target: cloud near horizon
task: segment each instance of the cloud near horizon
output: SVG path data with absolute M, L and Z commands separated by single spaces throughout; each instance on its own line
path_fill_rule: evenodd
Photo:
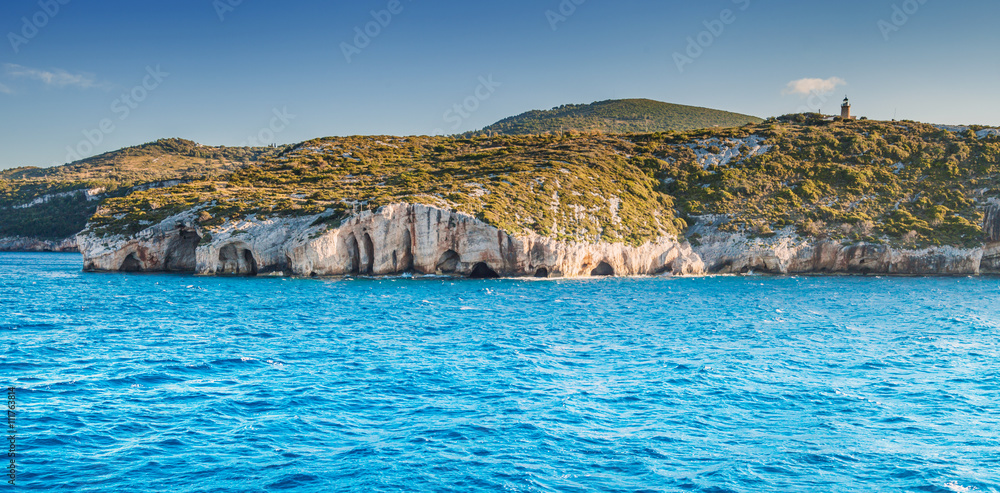
M 47 86 L 58 87 L 65 87 L 69 86 L 78 87 L 84 89 L 101 87 L 105 84 L 98 83 L 94 75 L 85 73 L 75 74 L 69 72 L 61 69 L 45 70 L 36 69 L 15 64 L 8 63 L 3 65 L 7 76 L 13 78 L 25 78 L 40 81 Z
M 0 84 L 0 93 L 5 94 L 13 94 L 13 92 L 10 88 L 5 85 L 1 83 Z
M 781 93 L 785 95 L 792 94 L 807 96 L 814 93 L 821 94 L 833 92 L 837 87 L 848 84 L 845 80 L 838 77 L 832 77 L 827 79 L 811 78 L 805 78 L 789 82 L 786 87 Z

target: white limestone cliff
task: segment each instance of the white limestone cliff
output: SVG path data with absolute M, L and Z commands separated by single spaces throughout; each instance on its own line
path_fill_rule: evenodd
M 483 277 L 506 276 L 571 277 L 601 275 L 703 274 L 704 267 L 688 245 L 669 238 L 637 247 L 620 244 L 562 242 L 535 235 L 513 236 L 470 216 L 425 205 L 395 204 L 351 217 L 332 229 L 322 224 L 322 216 L 275 219 L 250 218 L 226 224 L 208 234 L 196 224 L 194 211 L 174 216 L 131 237 L 102 238 L 84 231 L 78 238 L 86 271 L 191 271 L 204 275 L 245 275 L 276 274 L 303 276 L 388 275 L 409 272 Z
M 770 238 L 751 238 L 744 234 L 719 231 L 719 218 L 707 216 L 692 229 L 690 235 L 698 234 L 694 251 L 705 263 L 707 272 L 714 274 L 764 273 L 783 274 L 821 274 L 825 273 L 911 275 L 975 275 L 1000 273 L 1000 206 L 992 205 L 987 211 L 984 229 L 988 232 L 987 243 L 974 248 L 962 248 L 943 246 L 918 249 L 905 249 L 883 244 L 804 238 L 786 230 Z
M 181 271 L 207 275 L 292 275 L 299 276 L 392 275 L 406 272 L 481 277 L 576 277 L 598 275 L 634 276 L 667 274 L 686 275 L 759 273 L 798 274 L 980 275 L 1000 273 L 1000 205 L 990 206 L 984 226 L 990 242 L 976 248 L 937 247 L 911 250 L 881 244 L 855 243 L 800 238 L 789 231 L 771 238 L 749 238 L 742 234 L 722 232 L 710 220 L 691 229 L 699 235 L 696 248 L 668 237 L 637 247 L 621 244 L 564 242 L 536 235 L 512 235 L 470 216 L 426 205 L 395 204 L 347 218 L 337 227 L 326 226 L 324 216 L 260 219 L 253 217 L 223 225 L 208 233 L 196 222 L 197 210 L 176 215 L 131 237 L 101 238 L 85 231 L 77 237 L 87 271 Z
M 0 239 L 0 251 L 7 252 L 74 252 L 78 251 L 75 237 L 68 238 L 61 240 L 43 240 L 35 238 L 15 237 L 5 237 Z

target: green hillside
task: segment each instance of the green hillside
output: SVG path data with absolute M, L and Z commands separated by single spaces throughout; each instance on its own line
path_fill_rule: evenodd
M 227 174 L 281 150 L 273 148 L 232 148 L 203 146 L 192 141 L 180 139 L 162 139 L 154 142 L 118 150 L 58 167 L 46 168 L 26 167 L 0 170 L 0 238 L 16 236 L 46 239 L 62 239 L 81 231 L 89 218 L 95 213 L 102 198 L 125 195 L 131 192 L 134 187 L 178 180 L 192 180 Z M 43 200 L 29 207 L 24 207 L 37 199 Z M 87 190 L 97 195 L 88 197 Z
M 738 127 L 674 132 L 619 134 L 564 132 L 535 135 L 500 135 L 463 138 L 378 136 L 323 138 L 280 148 L 240 149 L 211 148 L 184 141 L 162 141 L 50 170 L 21 169 L 4 172 L 0 178 L 0 234 L 55 238 L 74 234 L 90 218 L 94 232 L 105 235 L 131 234 L 179 212 L 194 209 L 207 232 L 230 219 L 325 214 L 323 222 L 334 228 L 348 215 L 398 202 L 429 204 L 460 211 L 515 234 L 535 233 L 556 239 L 640 244 L 665 235 L 694 235 L 689 227 L 709 214 L 725 230 L 766 237 L 788 228 L 805 237 L 894 244 L 912 247 L 935 245 L 975 246 L 985 241 L 983 222 L 986 205 L 1000 196 L 1000 139 L 976 127 L 959 133 L 916 122 L 826 121 L 813 115 L 796 115 Z M 49 197 L 48 202 L 15 209 L 38 197 L 90 187 L 106 187 L 97 201 L 80 194 Z M 132 186 L 177 178 L 183 182 L 146 190 Z
M 585 105 L 565 105 L 545 111 L 535 110 L 504 119 L 483 129 L 484 134 L 518 135 L 575 130 L 585 132 L 626 133 L 680 131 L 719 127 L 735 127 L 750 123 L 760 123 L 762 119 L 755 117 L 705 108 L 665 103 L 646 99 L 628 99 L 603 101 Z
M 466 213 L 512 233 L 536 232 L 553 238 L 638 243 L 661 236 L 679 234 L 685 226 L 676 220 L 671 199 L 658 190 L 659 183 L 624 155 L 633 146 L 620 138 L 599 136 L 559 136 L 504 136 L 493 138 L 402 137 L 374 136 L 313 139 L 258 166 L 247 167 L 219 180 L 200 180 L 174 187 L 146 191 L 108 200 L 91 223 L 95 231 L 104 234 L 135 233 L 143 227 L 188 209 L 199 208 L 203 227 L 210 228 L 228 219 L 244 218 L 254 213 L 258 218 L 331 212 L 326 222 L 333 226 L 352 213 L 401 202 L 429 204 Z
M 109 199 L 92 224 L 103 234 L 131 233 L 181 211 L 198 208 L 205 228 L 250 215 L 273 216 L 331 213 L 327 221 L 332 227 L 349 214 L 397 202 L 432 204 L 466 213 L 512 233 L 534 233 L 562 240 L 605 241 L 639 244 L 667 234 L 684 234 L 701 215 L 716 214 L 728 217 L 721 229 L 765 237 L 787 227 L 806 237 L 890 243 L 909 246 L 981 244 L 985 239 L 982 226 L 987 201 L 1000 197 L 1000 141 L 995 137 L 978 138 L 973 132 L 955 133 L 915 122 L 835 121 L 802 117 L 731 128 L 685 132 L 615 135 L 564 134 L 465 138 L 427 137 L 355 137 L 316 139 L 228 176 Z

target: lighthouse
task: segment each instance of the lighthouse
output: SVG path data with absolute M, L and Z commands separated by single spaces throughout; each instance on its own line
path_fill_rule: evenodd
M 848 98 L 846 96 L 841 107 L 842 111 L 841 117 L 844 119 L 849 120 L 853 119 L 851 115 L 851 105 Z

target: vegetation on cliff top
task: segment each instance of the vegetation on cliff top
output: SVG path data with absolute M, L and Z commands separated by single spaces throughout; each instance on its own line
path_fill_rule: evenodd
M 886 239 L 895 244 L 910 247 L 937 245 L 971 246 L 983 242 L 983 210 L 988 200 L 1000 196 L 997 179 L 1000 170 L 1000 141 L 995 137 L 979 138 L 972 132 L 956 133 L 916 122 L 834 121 L 812 118 L 796 123 L 770 121 L 763 124 L 724 131 L 637 137 L 633 140 L 646 142 L 647 149 L 664 159 L 657 174 L 666 178 L 664 192 L 676 198 L 682 218 L 704 214 L 724 214 L 734 219 L 722 229 L 743 230 L 766 236 L 785 226 L 793 226 L 802 236 L 876 242 Z M 752 135 L 764 136 L 769 151 L 752 156 L 742 154 L 723 166 L 698 160 L 695 152 L 699 147 L 709 152 L 728 147 L 736 139 Z M 693 142 L 698 142 L 694 150 L 682 144 Z
M 0 237 L 19 236 L 46 239 L 61 239 L 75 234 L 83 229 L 87 221 L 96 211 L 101 198 L 125 195 L 132 192 L 133 187 L 182 180 L 194 180 L 224 175 L 280 152 L 280 148 L 232 148 L 203 146 L 191 141 L 180 139 L 162 139 L 151 143 L 122 149 L 65 165 L 51 168 L 26 167 L 0 170 Z M 41 199 L 30 207 L 24 207 L 37 199 Z
M 466 213 L 504 230 L 522 234 L 533 232 L 562 240 L 627 242 L 634 244 L 683 231 L 685 225 L 675 218 L 673 200 L 658 190 L 658 181 L 633 163 L 628 151 L 634 146 L 618 137 L 574 135 L 456 139 L 440 137 L 355 137 L 320 139 L 307 142 L 261 165 L 240 170 L 222 180 L 200 180 L 175 187 L 152 190 L 109 200 L 93 219 L 92 226 L 98 232 L 132 232 L 189 208 L 202 205 L 201 222 L 208 228 L 227 219 L 295 214 L 316 214 L 332 210 L 328 223 L 334 226 L 351 213 L 403 202 L 435 205 Z
M 732 128 L 616 135 L 573 132 L 544 135 L 455 138 L 437 137 L 352 137 L 319 139 L 254 155 L 256 161 L 230 171 L 211 168 L 175 186 L 122 193 L 105 199 L 90 224 L 97 234 L 131 234 L 180 212 L 195 209 L 203 226 L 209 230 L 229 219 L 327 213 L 323 221 L 334 227 L 349 214 L 399 202 L 422 203 L 459 210 L 515 234 L 535 233 L 562 240 L 605 241 L 639 244 L 666 235 L 691 234 L 687 227 L 712 215 L 722 229 L 767 237 L 789 227 L 802 236 L 847 241 L 889 242 L 908 247 L 947 245 L 971 246 L 983 242 L 983 211 L 989 200 L 999 197 L 1000 140 L 992 136 L 978 139 L 974 132 L 957 133 L 915 122 L 825 121 L 806 114 Z
M 751 116 L 705 108 L 666 103 L 645 99 L 628 99 L 603 101 L 584 105 L 570 104 L 544 111 L 534 110 L 502 120 L 483 129 L 482 133 L 512 135 L 537 134 L 549 132 L 580 131 L 588 132 L 621 133 L 682 131 L 718 127 L 733 127 L 751 123 L 760 123 L 762 119 Z

